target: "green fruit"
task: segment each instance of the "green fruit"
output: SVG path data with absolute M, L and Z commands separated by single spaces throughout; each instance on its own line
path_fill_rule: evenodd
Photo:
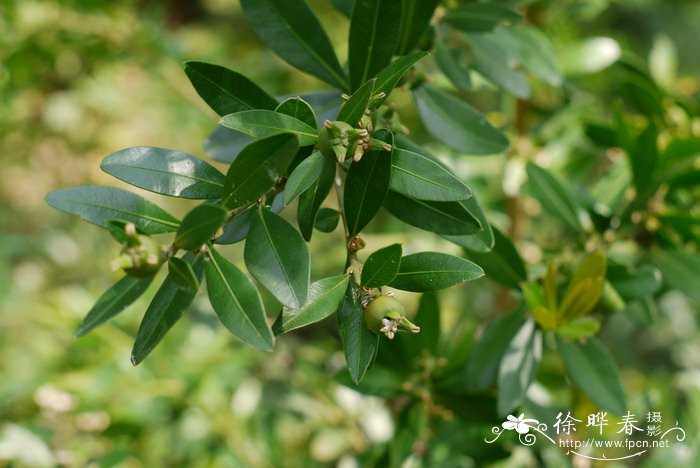
M 317 149 L 326 157 L 341 161 L 345 159 L 345 156 L 349 142 L 348 132 L 353 131 L 353 127 L 345 122 L 337 121 L 332 122 L 327 121 L 320 130 L 317 142 Z
M 405 310 L 402 304 L 393 297 L 382 295 L 372 300 L 365 310 L 365 318 L 368 328 L 374 333 L 379 334 L 383 325 L 382 321 L 386 318 L 392 320 L 398 321 L 401 317 L 405 316 Z

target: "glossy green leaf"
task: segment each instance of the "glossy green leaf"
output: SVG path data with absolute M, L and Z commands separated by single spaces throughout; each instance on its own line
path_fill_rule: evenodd
M 210 239 L 223 224 L 228 215 L 228 211 L 217 205 L 200 205 L 191 210 L 183 219 L 181 224 L 177 232 L 174 243 L 179 248 L 186 250 L 193 250 L 197 249 Z
M 700 284 L 700 255 L 696 253 L 686 250 L 681 250 L 676 248 L 667 250 L 654 249 L 651 258 L 652 263 L 660 269 L 662 273 L 664 283 L 682 292 L 697 303 L 700 303 L 700 288 L 696 285 Z
M 277 335 L 321 321 L 335 312 L 343 298 L 348 285 L 349 275 L 342 275 L 323 279 L 315 282 L 310 285 L 307 301 L 301 308 L 295 309 L 284 307 L 281 313 L 273 325 L 273 331 Z
M 376 251 L 369 255 L 362 269 L 361 285 L 365 287 L 372 288 L 380 287 L 388 284 L 396 278 L 401 263 L 402 249 L 401 244 L 393 244 Z
M 160 194 L 184 198 L 197 199 L 214 199 L 220 197 L 225 179 L 224 175 L 212 166 L 197 157 L 182 152 L 154 147 L 131 147 L 107 156 L 101 163 L 101 170 L 134 186 Z
M 131 361 L 133 365 L 139 364 L 157 345 L 174 325 L 190 307 L 197 293 L 197 289 L 181 289 L 172 276 L 168 275 L 155 295 L 146 311 L 139 327 L 131 355 Z M 198 281 L 201 280 L 203 268 L 202 256 L 189 253 L 182 258 L 191 264 Z
M 527 274 L 524 263 L 517 250 L 511 240 L 494 227 L 493 228 L 494 244 L 490 252 L 480 252 L 470 251 L 468 256 L 482 267 L 487 277 L 501 284 L 515 289 L 519 289 L 521 283 L 527 280 Z
M 145 278 L 137 278 L 127 275 L 121 279 L 102 294 L 94 305 L 76 329 L 75 333 L 76 337 L 82 336 L 114 317 L 138 299 L 147 289 L 153 281 L 154 276 L 150 276 Z
M 473 60 L 472 67 L 490 81 L 505 91 L 522 99 L 528 99 L 530 95 L 530 88 L 529 83 L 525 75 L 511 66 L 511 59 L 509 55 L 509 46 L 513 46 L 506 39 L 504 40 L 495 33 L 469 35 L 469 40 L 472 45 Z
M 334 231 L 338 225 L 340 218 L 340 214 L 337 210 L 329 208 L 321 208 L 318 212 L 316 219 L 314 223 L 314 228 L 322 232 L 329 233 Z
M 376 75 L 376 81 L 374 87 L 374 94 L 385 93 L 386 97 L 378 101 L 378 105 L 386 100 L 408 69 L 421 59 L 429 54 L 426 52 L 417 52 L 412 54 L 401 57 L 392 62 Z
M 213 248 L 209 248 L 207 252 L 207 260 L 205 264 L 205 272 L 209 299 L 217 315 L 224 326 L 242 341 L 262 351 L 268 352 L 272 351 L 274 344 L 274 338 L 266 316 L 263 304 L 259 294 L 251 279 L 232 263 L 226 259 Z
M 521 15 L 509 8 L 495 3 L 477 2 L 464 3 L 458 8 L 454 10 L 448 10 L 444 17 L 444 22 L 467 33 L 486 32 L 490 31 L 500 24 L 510 24 L 518 22 L 522 19 Z
M 473 196 L 468 199 L 460 202 L 460 205 L 472 215 L 480 224 L 483 229 L 472 235 L 442 235 L 442 237 L 454 243 L 463 247 L 472 252 L 490 252 L 494 246 L 495 240 L 493 230 L 478 202 L 476 198 Z
M 336 163 L 329 158 L 324 157 L 321 159 L 323 166 L 320 175 L 308 189 L 300 195 L 297 211 L 297 220 L 300 232 L 307 242 L 311 239 L 315 222 L 321 205 L 328 195 L 334 183 L 336 172 Z
M 371 79 L 366 82 L 353 93 L 348 100 L 344 103 L 336 120 L 345 122 L 353 126 L 356 126 L 365 113 L 371 98 L 375 93 L 373 92 L 375 85 L 376 79 Z
M 283 193 L 284 205 L 288 204 L 307 190 L 318 180 L 324 167 L 324 156 L 319 152 L 315 152 L 299 164 L 291 173 L 285 185 L 284 195 Z
M 221 66 L 197 61 L 189 61 L 184 63 L 184 70 L 198 94 L 215 112 L 221 116 L 248 109 L 274 109 L 277 105 L 277 101 L 245 76 Z
M 428 28 L 436 7 L 440 3 L 439 0 L 401 0 L 401 22 L 398 45 L 396 51 L 398 55 L 403 55 L 409 52 L 418 45 L 423 35 Z
M 572 193 L 553 176 L 549 172 L 533 163 L 528 163 L 526 168 L 528 177 L 527 185 L 526 186 L 530 194 L 540 202 L 549 214 L 557 217 L 567 226 L 579 232 L 584 232 L 585 230 L 579 216 L 581 210 Z
M 471 190 L 450 171 L 434 161 L 419 154 L 405 150 L 395 149 L 392 156 L 392 170 L 390 188 L 395 191 L 416 199 L 436 201 L 455 201 L 464 200 L 472 196 Z
M 361 305 L 358 298 L 355 283 L 350 281 L 337 311 L 338 326 L 349 373 L 354 383 L 359 384 L 373 360 L 377 349 L 379 336 L 371 332 L 367 327 Z
M 181 258 L 175 257 L 171 257 L 168 261 L 168 274 L 176 284 L 176 285 L 182 289 L 191 289 L 196 291 L 199 287 L 199 281 L 196 276 L 191 264 Z
M 528 320 L 521 327 L 510 342 L 501 360 L 498 375 L 498 392 L 497 409 L 499 415 L 504 416 L 508 414 L 521 404 L 531 383 L 534 379 L 542 354 L 542 337 L 533 320 Z
M 486 390 L 495 383 L 502 358 L 510 342 L 524 323 L 524 308 L 518 308 L 497 318 L 488 324 L 479 337 L 469 355 L 466 370 L 466 384 L 471 390 L 478 391 Z
M 415 292 L 422 292 L 443 289 L 467 281 L 477 279 L 484 275 L 483 270 L 477 265 L 462 258 L 439 252 L 421 252 L 402 257 L 399 270 L 394 280 L 388 284 L 397 289 Z
M 231 164 L 237 156 L 244 148 L 255 140 L 253 137 L 227 128 L 220 125 L 218 125 L 205 141 L 204 148 L 206 153 L 214 160 L 227 164 Z
M 176 231 L 179 225 L 179 221 L 161 208 L 140 196 L 124 190 L 112 187 L 94 186 L 79 186 L 53 191 L 47 195 L 46 200 L 49 205 L 59 210 L 78 215 L 84 220 L 104 228 L 108 228 L 108 221 L 113 220 L 119 220 L 133 223 L 143 232 L 149 235 Z
M 508 140 L 502 132 L 491 125 L 480 112 L 465 102 L 447 93 L 429 85 L 424 85 L 414 93 L 420 116 L 427 129 L 436 137 L 449 147 L 461 153 L 480 155 L 500 153 L 506 150 L 509 145 Z
M 286 0 L 241 0 L 241 5 L 247 19 L 259 37 L 277 54 L 288 63 L 302 71 L 309 73 L 343 90 L 348 88 L 346 76 L 338 61 L 329 38 L 305 0 L 290 2 Z
M 309 257 L 308 246 L 299 233 L 285 220 L 265 207 L 260 206 L 252 221 L 246 241 L 244 253 L 245 263 L 250 273 L 284 305 L 291 308 L 298 309 L 306 302 L 309 284 Z
M 627 407 L 624 391 L 621 384 L 617 367 L 611 355 L 595 337 L 587 338 L 584 345 L 577 341 L 571 341 L 557 337 L 557 344 L 558 349 L 568 375 L 572 382 L 602 409 L 620 415 L 626 411 Z
M 256 141 L 247 146 L 238 156 L 229 168 L 223 190 L 222 202 L 224 206 L 231 209 L 240 207 L 255 201 L 273 187 L 284 173 L 296 154 L 298 147 L 296 135 L 282 134 Z
M 275 112 L 290 116 L 302 122 L 311 128 L 315 129 L 317 125 L 317 118 L 312 106 L 300 96 L 296 96 L 285 99 L 275 110 Z
M 349 34 L 349 41 L 348 61 L 351 89 L 355 90 L 389 64 L 398 43 L 401 18 L 401 4 L 395 0 L 356 0 L 354 5 Z
M 481 228 L 479 221 L 462 205 L 457 202 L 434 202 L 414 199 L 390 190 L 384 201 L 384 207 L 394 216 L 404 222 L 415 227 L 443 235 L 468 235 L 477 233 Z
M 222 234 L 213 241 L 215 244 L 226 245 L 237 243 L 244 239 L 247 235 L 249 230 L 251 217 L 255 210 L 256 206 L 253 205 L 237 213 L 235 217 L 226 223 Z
M 387 194 L 391 177 L 392 163 L 392 151 L 374 150 L 365 154 L 360 161 L 352 163 L 346 177 L 343 195 L 344 212 L 349 234 L 353 236 L 358 234 L 371 220 L 381 207 Z M 374 133 L 374 137 L 393 145 L 393 137 L 390 132 L 383 131 Z
M 315 144 L 318 135 L 316 129 L 293 117 L 279 112 L 266 110 L 249 110 L 227 115 L 221 118 L 220 124 L 225 127 L 247 134 L 256 138 L 265 138 L 276 135 L 283 134 L 289 134 L 296 135 L 299 139 L 299 146 L 306 146 Z

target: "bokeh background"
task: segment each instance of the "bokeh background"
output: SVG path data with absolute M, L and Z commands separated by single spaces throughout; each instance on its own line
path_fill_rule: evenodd
M 194 59 L 221 64 L 245 73 L 273 95 L 323 89 L 322 83 L 296 72 L 263 47 L 246 23 L 236 0 L 111 0 L 4 0 L 0 5 L 0 345 L 0 461 L 23 466 L 312 466 L 330 464 L 357 466 L 356 457 L 390 440 L 394 432 L 390 409 L 382 399 L 364 396 L 335 382 L 333 376 L 345 363 L 331 326 L 279 339 L 275 352 L 266 356 L 237 343 L 215 320 L 205 300 L 185 317 L 142 365 L 132 368 L 129 358 L 133 337 L 152 291 L 109 324 L 76 341 L 72 332 L 98 296 L 120 276 L 107 268 L 120 249 L 104 231 L 49 208 L 43 200 L 48 191 L 77 184 L 124 185 L 99 171 L 100 159 L 128 146 L 147 145 L 168 147 L 204 157 L 203 143 L 218 119 L 196 95 L 182 70 L 182 61 Z M 680 0 L 563 0 L 544 10 L 555 49 L 582 36 L 604 35 L 615 39 L 625 52 L 646 59 L 652 50 L 666 60 L 667 83 L 690 96 L 698 90 L 700 2 Z M 700 421 L 700 341 L 696 306 L 676 294 L 663 298 L 654 328 L 634 337 L 636 328 L 623 321 L 607 341 L 621 366 L 630 398 L 655 398 L 669 415 L 681 411 L 674 400 L 682 401 L 683 421 Z M 446 324 L 474 328 L 483 321 L 497 290 L 476 285 L 457 289 L 442 297 Z M 467 160 L 459 165 L 487 206 L 503 192 L 503 162 Z M 343 247 L 336 236 L 316 236 L 312 249 L 317 277 L 340 268 Z M 312 0 L 311 4 L 327 28 L 343 63 L 347 21 L 325 0 Z M 591 74 L 579 104 L 589 110 L 615 89 L 613 73 Z M 563 120 L 539 131 L 538 136 L 549 141 L 553 154 L 565 154 L 575 143 Z M 366 240 L 382 245 L 394 239 L 439 250 L 455 249 L 427 235 L 379 234 L 380 228 Z M 672 451 L 698 450 L 692 436 L 654 462 L 676 464 Z M 178 215 L 189 205 L 142 193 Z M 640 339 L 643 356 L 626 353 L 625 340 Z M 521 244 L 525 259 L 538 260 L 537 245 Z M 496 224 L 506 224 L 506 214 L 494 206 L 489 213 Z M 420 124 L 407 116 L 404 122 L 421 136 Z M 532 463 L 521 452 L 507 463 Z M 234 258 L 241 253 L 235 246 L 229 251 Z M 557 97 L 543 97 L 544 102 L 556 103 Z

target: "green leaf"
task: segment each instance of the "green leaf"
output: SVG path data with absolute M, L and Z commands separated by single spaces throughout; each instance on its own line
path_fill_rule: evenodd
M 629 161 L 633 176 L 633 182 L 637 192 L 637 197 L 641 197 L 645 198 L 653 194 L 656 189 L 657 185 L 652 183 L 652 179 L 657 162 L 657 129 L 652 121 L 633 144 L 631 149 L 628 153 Z
M 226 223 L 222 234 L 213 241 L 215 244 L 226 245 L 237 243 L 244 239 L 247 235 L 249 230 L 251 218 L 255 211 L 256 206 L 253 205 L 237 213 L 235 217 Z
M 396 51 L 398 55 L 404 55 L 416 47 L 424 34 L 428 28 L 435 9 L 439 3 L 439 0 L 401 0 L 402 7 L 401 16 L 401 22 L 398 46 Z
M 458 9 L 452 10 L 448 10 L 443 19 L 443 21 L 453 27 L 469 33 L 484 32 L 490 31 L 500 24 L 516 23 L 522 19 L 521 15 L 509 8 L 494 3 L 474 2 L 462 4 Z
M 355 90 L 389 64 L 398 43 L 401 18 L 401 4 L 395 0 L 355 0 L 350 27 L 349 40 L 348 62 L 351 88 Z
M 336 172 L 336 163 L 329 158 L 324 157 L 321 159 L 323 166 L 320 175 L 308 189 L 300 195 L 297 211 L 297 220 L 300 232 L 306 241 L 310 241 L 313 232 L 313 228 L 321 205 L 328 195 L 334 183 Z
M 98 186 L 79 186 L 53 191 L 47 195 L 46 200 L 49 205 L 59 210 L 78 215 L 84 220 L 104 228 L 109 228 L 109 220 L 118 220 L 134 223 L 138 229 L 149 235 L 176 231 L 179 225 L 179 221 L 161 208 L 140 196 L 118 188 Z
M 601 324 L 599 320 L 591 317 L 585 317 L 564 324 L 557 329 L 556 332 L 559 336 L 569 339 L 576 339 L 595 335 L 600 330 Z
M 386 97 L 378 101 L 378 106 L 385 101 L 388 97 L 399 81 L 410 67 L 429 54 L 426 52 L 417 52 L 412 54 L 401 57 L 395 60 L 376 75 L 376 81 L 374 87 L 374 94 L 385 93 Z
M 581 233 L 586 231 L 580 219 L 579 214 L 581 210 L 572 193 L 553 176 L 549 172 L 533 163 L 528 163 L 526 168 L 528 179 L 526 186 L 530 194 L 540 202 L 547 212 L 557 217 L 567 226 Z
M 505 91 L 522 99 L 528 99 L 530 95 L 530 88 L 529 83 L 525 75 L 511 66 L 512 61 L 509 54 L 511 43 L 495 33 L 469 35 L 469 40 L 472 45 L 473 61 L 472 66 L 479 73 Z
M 392 155 L 392 168 L 390 188 L 395 191 L 416 199 L 436 201 L 453 201 L 464 200 L 472 196 L 471 190 L 450 171 L 434 161 L 419 154 L 396 148 Z
M 101 163 L 101 170 L 134 186 L 160 194 L 184 198 L 197 199 L 214 199 L 220 197 L 225 179 L 224 175 L 212 166 L 197 157 L 182 152 L 154 147 L 131 147 L 107 156 Z
M 514 289 L 519 289 L 521 283 L 527 280 L 527 272 L 523 261 L 511 240 L 494 227 L 493 228 L 494 244 L 490 252 L 481 252 L 469 251 L 468 256 L 482 267 L 487 277 L 499 283 Z
M 610 282 L 616 292 L 625 300 L 642 299 L 657 292 L 661 285 L 661 272 L 656 268 L 650 265 L 642 265 L 638 269 L 634 270 L 621 265 L 616 265 L 609 262 L 606 272 L 606 277 Z
M 521 65 L 527 69 L 530 73 L 538 77 L 551 86 L 561 86 L 562 82 L 562 77 L 557 63 L 555 57 L 555 53 L 551 42 L 547 36 L 538 28 L 522 26 L 518 26 L 506 29 L 512 34 L 517 45 L 517 58 Z
M 509 344 L 524 323 L 524 308 L 518 308 L 494 320 L 488 324 L 476 342 L 470 353 L 466 369 L 466 384 L 471 390 L 478 391 L 486 390 L 493 385 L 496 380 L 502 358 Z
M 311 74 L 332 85 L 344 90 L 348 88 L 347 79 L 338 61 L 329 38 L 305 0 L 291 2 L 284 0 L 241 0 L 241 5 L 246 17 L 258 36 L 278 55 L 284 60 L 300 70 Z
M 82 336 L 114 317 L 138 299 L 143 294 L 153 281 L 154 276 L 150 276 L 145 278 L 138 278 L 127 275 L 121 279 L 101 295 L 100 297 L 76 329 L 75 333 L 76 337 Z
M 367 327 L 361 305 L 358 298 L 354 281 L 350 281 L 337 311 L 338 326 L 349 373 L 354 383 L 359 384 L 373 360 L 377 349 L 379 336 L 371 332 Z
M 461 91 L 468 91 L 471 87 L 471 82 L 469 70 L 464 62 L 465 58 L 464 50 L 460 48 L 448 48 L 443 41 L 437 41 L 435 53 L 435 58 L 442 71 L 445 75 L 456 88 Z
M 599 72 L 610 66 L 620 58 L 622 50 L 618 42 L 611 38 L 607 37 L 586 37 L 585 39 L 575 42 L 567 44 L 564 50 L 560 51 L 559 55 L 562 70 L 568 75 L 586 75 Z
M 437 202 L 418 200 L 402 195 L 390 189 L 384 201 L 384 207 L 394 216 L 404 222 L 415 227 L 443 235 L 468 235 L 477 233 L 481 228 L 479 221 L 461 204 L 457 202 Z
M 298 136 L 299 140 L 299 146 L 306 146 L 315 144 L 318 135 L 316 129 L 293 117 L 279 112 L 266 110 L 249 110 L 227 115 L 221 118 L 220 124 L 228 128 L 247 134 L 256 138 L 266 138 L 274 135 L 285 134 L 290 134 Z
M 672 248 L 667 250 L 653 249 L 651 259 L 652 263 L 660 269 L 663 275 L 663 280 L 665 284 L 680 291 L 697 303 L 700 303 L 700 288 L 696 285 L 700 284 L 700 255 L 691 251 Z
M 340 218 L 340 213 L 336 210 L 329 208 L 321 208 L 318 212 L 314 225 L 314 228 L 322 232 L 327 233 L 333 232 L 336 228 L 339 222 Z
M 307 301 L 301 308 L 295 309 L 284 307 L 273 326 L 273 330 L 276 336 L 308 325 L 322 320 L 334 313 L 343 299 L 348 283 L 349 275 L 341 275 L 323 279 L 315 282 L 310 285 Z
M 274 338 L 267 319 L 262 301 L 258 292 L 251 279 L 232 263 L 226 259 L 214 249 L 210 247 L 207 251 L 207 260 L 205 264 L 205 271 L 208 294 L 211 304 L 223 325 L 236 336 L 244 342 L 259 350 L 266 352 L 271 352 L 274 345 Z
M 372 288 L 380 287 L 388 284 L 396 278 L 401 262 L 402 248 L 401 244 L 393 244 L 376 251 L 369 255 L 362 269 L 361 285 L 365 287 Z
M 311 128 L 315 129 L 317 125 L 317 117 L 311 105 L 299 96 L 297 96 L 288 98 L 278 105 L 275 112 L 290 116 L 304 123 Z
M 182 289 L 187 289 L 198 290 L 200 285 L 192 267 L 191 264 L 181 258 L 175 257 L 171 257 L 168 261 L 168 274 L 176 284 L 176 285 Z
M 495 240 L 493 230 L 481 208 L 476 198 L 475 196 L 460 202 L 463 208 L 469 212 L 482 226 L 482 230 L 472 235 L 442 235 L 442 237 L 454 243 L 463 247 L 472 252 L 490 252 L 494 246 Z
M 627 408 L 625 396 L 619 377 L 619 372 L 611 355 L 595 337 L 589 337 L 583 345 L 577 341 L 570 341 L 557 337 L 557 346 L 568 375 L 572 382 L 596 404 L 602 409 L 620 415 L 624 413 Z
M 606 270 L 607 263 L 604 255 L 600 253 L 595 253 L 585 257 L 573 275 L 565 292 L 559 307 L 559 312 L 561 316 L 569 320 L 581 317 L 591 311 L 598 302 L 602 293 Z
M 200 205 L 191 210 L 183 219 L 174 241 L 176 247 L 185 250 L 196 250 L 209 240 L 223 224 L 228 215 L 228 211 L 217 205 Z
M 274 109 L 277 105 L 277 101 L 245 76 L 221 66 L 195 61 L 189 61 L 184 63 L 184 70 L 198 94 L 219 116 L 250 109 Z
M 250 273 L 284 305 L 291 308 L 299 308 L 306 302 L 309 284 L 309 254 L 307 244 L 298 232 L 280 216 L 271 212 L 268 208 L 260 206 L 251 223 L 245 246 L 244 255 L 245 263 Z
M 296 198 L 311 187 L 320 177 L 325 164 L 323 155 L 319 152 L 314 152 L 313 154 L 301 162 L 292 172 L 286 183 L 283 197 L 285 206 Z
M 352 10 L 354 5 L 354 0 L 331 0 L 331 1 L 335 7 L 339 11 L 348 18 L 351 18 L 352 14 Z
M 256 140 L 253 137 L 227 128 L 219 125 L 214 130 L 205 141 L 204 148 L 206 153 L 214 160 L 227 164 L 231 164 L 244 147 Z
M 692 137 L 685 139 L 674 139 L 667 145 L 662 154 L 660 160 L 664 162 L 673 163 L 687 159 L 691 160 L 700 154 L 700 137 Z
M 481 155 L 500 153 L 506 150 L 509 145 L 508 140 L 502 132 L 491 125 L 481 113 L 465 102 L 447 93 L 429 85 L 424 85 L 414 93 L 420 116 L 426 127 L 434 136 L 453 149 L 461 153 Z
M 365 113 L 371 98 L 375 93 L 373 92 L 376 80 L 377 79 L 371 79 L 366 82 L 356 91 L 352 95 L 342 107 L 336 120 L 345 122 L 353 126 L 356 126 Z
M 174 325 L 190 307 L 197 293 L 195 289 L 181 289 L 169 273 L 151 302 L 145 313 L 138 330 L 131 356 L 132 365 L 138 365 L 157 345 Z M 195 255 L 188 253 L 182 259 L 191 264 L 198 281 L 201 281 L 203 267 L 201 255 Z
M 296 135 L 282 134 L 256 141 L 247 146 L 238 156 L 229 168 L 223 190 L 222 202 L 225 207 L 232 209 L 240 207 L 255 201 L 276 185 L 278 180 L 284 173 L 296 154 L 298 147 Z
M 531 383 L 534 379 L 542 354 L 542 337 L 533 320 L 527 320 L 515 335 L 509 344 L 501 360 L 498 376 L 498 391 L 497 408 L 499 416 L 505 416 L 521 404 Z
M 428 350 L 432 355 L 436 355 L 439 341 L 441 335 L 440 320 L 440 308 L 437 293 L 433 291 L 422 294 L 419 303 L 415 318 L 414 323 L 422 329 L 418 335 L 409 337 L 416 341 L 415 346 L 419 353 L 423 350 Z
M 371 220 L 381 207 L 388 192 L 391 175 L 392 161 L 392 151 L 374 150 L 365 154 L 360 161 L 352 163 L 346 177 L 343 197 L 344 211 L 350 237 L 357 235 Z M 386 131 L 379 131 L 374 134 L 376 138 L 393 145 L 393 135 Z
M 485 273 L 479 266 L 467 260 L 447 254 L 438 252 L 421 252 L 402 257 L 398 274 L 394 280 L 388 284 L 392 287 L 406 291 L 423 292 L 447 288 L 456 284 L 480 278 Z

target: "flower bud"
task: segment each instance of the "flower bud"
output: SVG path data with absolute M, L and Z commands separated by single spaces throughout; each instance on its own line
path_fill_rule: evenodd
M 413 333 L 420 333 L 420 328 L 408 320 L 405 316 L 405 310 L 402 304 L 395 298 L 386 295 L 382 295 L 373 299 L 365 309 L 365 318 L 368 328 L 376 334 L 383 334 L 391 340 L 398 331 L 409 331 Z
M 129 223 L 125 225 L 125 232 L 127 239 L 119 257 L 111 263 L 112 269 L 122 269 L 128 274 L 135 277 L 146 277 L 156 273 L 165 261 L 165 253 L 162 246 L 155 240 L 149 236 L 141 234 L 137 234 L 133 224 Z

